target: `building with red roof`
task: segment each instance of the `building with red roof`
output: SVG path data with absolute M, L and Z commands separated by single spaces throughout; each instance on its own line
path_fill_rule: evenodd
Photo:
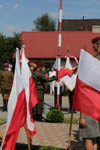
M 30 58 L 31 59 L 52 59 L 56 58 L 57 53 L 58 49 L 58 32 L 35 32 L 31 31 L 33 32 L 22 32 L 21 36 L 21 40 L 23 41 L 25 45 L 25 49 L 26 57 Z M 95 55 L 95 53 L 93 51 L 91 40 L 96 37 L 100 36 L 100 33 L 93 33 L 90 31 L 63 31 L 62 34 L 62 45 L 61 54 L 61 58 L 64 58 L 67 53 L 67 47 L 69 47 L 70 54 L 75 56 L 78 57 L 79 57 L 81 48 L 82 49 L 86 49 L 90 54 Z
M 36 32 L 30 31 L 32 32 L 22 32 L 21 35 L 21 40 L 24 42 L 25 46 L 25 53 L 27 58 L 35 60 L 40 60 L 46 63 L 53 63 L 56 57 L 58 49 L 58 32 L 43 32 L 45 31 L 40 32 Z M 69 51 L 71 55 L 76 56 L 78 59 L 80 55 L 80 50 L 83 49 L 87 50 L 90 54 L 95 55 L 94 51 L 93 50 L 91 40 L 96 37 L 100 36 L 100 33 L 94 33 L 90 31 L 62 31 L 62 43 L 61 56 L 62 60 L 65 60 L 65 56 L 67 53 L 67 47 L 69 47 Z

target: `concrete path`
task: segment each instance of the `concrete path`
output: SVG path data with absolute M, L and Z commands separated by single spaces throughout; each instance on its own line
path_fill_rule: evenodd
M 68 148 L 67 147 L 67 144 L 69 128 L 69 124 L 59 123 L 54 123 L 40 122 L 36 122 L 35 120 L 36 129 L 37 127 L 37 132 L 34 136 L 32 142 L 33 145 L 38 146 L 53 146 L 58 147 L 64 149 Z M 80 150 L 82 146 L 80 142 L 79 144 L 78 137 L 78 124 L 74 124 L 72 128 L 72 136 L 71 145 L 72 149 L 77 150 L 77 149 Z M 47 95 L 45 95 L 44 114 L 43 112 L 44 119 L 48 111 L 52 108 L 53 108 L 53 104 L 54 104 L 53 100 L 53 96 Z M 27 144 L 27 140 L 26 135 L 24 128 L 22 128 L 19 133 L 18 140 L 17 138 L 17 143 L 26 144 Z M 70 114 L 68 112 L 68 99 L 66 95 L 65 97 L 63 97 L 63 110 L 64 115 L 66 118 L 70 118 Z M 7 118 L 7 112 L 2 112 L 2 98 L 0 95 L 0 118 Z M 6 126 L 6 124 L 4 124 L 0 126 L 0 135 L 4 135 Z M 74 115 L 75 118 L 79 118 L 79 113 L 75 114 Z

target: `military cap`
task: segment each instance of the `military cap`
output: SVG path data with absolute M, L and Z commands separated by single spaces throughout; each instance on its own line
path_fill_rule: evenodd
M 100 37 L 95 37 L 97 38 L 93 38 L 92 41 L 93 44 L 99 41 L 100 39 Z

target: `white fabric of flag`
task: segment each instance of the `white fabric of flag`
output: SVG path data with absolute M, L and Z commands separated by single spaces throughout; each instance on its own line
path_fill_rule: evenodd
M 68 90 L 69 88 L 70 92 L 71 90 L 72 92 L 75 87 L 77 74 L 73 74 L 72 76 L 68 76 L 68 75 L 64 77 L 61 79 L 63 83 L 64 83 Z M 72 70 L 73 69 L 71 64 L 70 59 L 68 56 L 66 59 L 65 68 L 68 69 Z
M 99 91 L 100 91 L 100 82 L 99 84 L 100 76 L 100 61 L 96 58 L 91 55 L 84 50 L 82 49 L 81 51 L 79 64 L 78 69 L 78 75 L 79 79 L 90 86 Z
M 52 67 L 57 70 L 58 68 L 58 58 L 56 56 L 56 59 Z
M 14 77 L 13 84 L 10 95 L 8 103 L 8 112 L 7 121 L 6 132 L 2 143 L 1 150 L 14 150 L 15 148 L 16 141 L 21 127 L 25 127 L 27 123 L 27 125 L 29 138 L 32 139 L 32 136 L 36 133 L 36 129 L 34 123 L 33 124 L 32 111 L 32 107 L 34 107 L 38 102 L 38 98 L 34 82 L 33 82 L 31 74 L 25 58 L 24 53 L 23 54 L 22 59 L 22 63 L 20 66 L 19 52 L 17 49 L 16 56 L 16 63 Z

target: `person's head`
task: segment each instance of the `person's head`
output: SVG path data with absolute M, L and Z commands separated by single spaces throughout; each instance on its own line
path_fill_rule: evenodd
M 93 48 L 95 52 L 99 52 L 100 50 L 100 37 L 97 37 L 92 39 Z
M 54 70 L 53 66 L 51 69 L 52 73 Z
M 34 63 L 29 63 L 30 70 L 33 71 L 36 69 L 37 65 Z
M 42 68 L 42 71 L 45 71 L 46 69 L 44 65 Z
M 43 62 L 39 62 L 38 61 L 37 66 L 38 71 L 42 71 L 43 67 L 44 67 L 44 63 Z

